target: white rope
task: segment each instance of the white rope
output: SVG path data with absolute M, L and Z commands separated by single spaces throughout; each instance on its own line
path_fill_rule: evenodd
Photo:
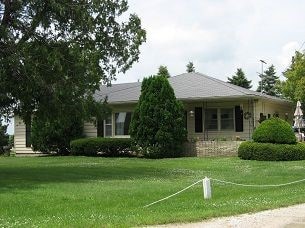
M 210 179 L 215 181 L 217 182 L 234 185 L 246 187 L 278 187 L 285 186 L 301 182 L 305 181 L 305 179 L 297 180 L 295 181 L 282 184 L 276 184 L 278 185 L 273 184 L 269 185 L 261 185 L 247 184 L 243 184 L 227 181 L 211 178 Z M 157 203 L 163 201 L 181 193 L 195 185 L 204 180 L 202 179 L 198 181 L 177 192 L 173 194 L 161 199 L 146 205 L 143 208 L 148 207 Z
M 246 184 L 235 183 L 233 182 L 220 180 L 218 179 L 210 178 L 210 179 L 215 181 L 218 182 L 229 184 L 240 186 L 247 187 L 276 187 L 285 186 L 301 182 L 305 181 L 305 179 L 303 179 L 295 181 L 282 184 L 276 184 L 278 185 L 273 184 L 269 185 L 262 185 Z
M 200 180 L 196 182 L 177 192 L 171 195 L 156 201 L 151 203 L 144 206 L 145 207 L 143 208 L 148 207 L 162 201 L 170 198 L 181 193 L 186 190 L 199 183 L 200 182 L 202 182 L 202 180 Z

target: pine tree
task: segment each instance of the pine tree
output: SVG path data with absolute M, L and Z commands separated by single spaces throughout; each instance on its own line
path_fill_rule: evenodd
M 272 65 L 266 70 L 265 70 L 263 75 L 259 75 L 262 79 L 263 80 L 259 81 L 259 85 L 257 89 L 258 92 L 261 92 L 261 88 L 263 88 L 263 93 L 268 95 L 275 96 L 280 96 L 280 95 L 277 88 L 279 82 L 279 78 L 280 77 L 276 76 L 276 73 L 274 65 Z
M 170 85 L 167 78 L 152 76 L 143 80 L 142 85 L 140 98 L 133 115 L 130 130 L 131 137 L 145 157 L 155 158 L 174 157 L 180 156 L 182 143 L 186 140 L 186 130 L 184 124 L 184 111 L 182 103 L 176 99 L 173 88 Z
M 170 75 L 168 70 L 166 66 L 162 65 L 161 65 L 158 70 L 157 76 L 158 75 L 159 76 L 163 76 L 167 78 L 170 78 Z
M 193 62 L 189 62 L 186 66 L 186 72 L 188 73 L 195 72 L 195 68 Z
M 251 80 L 247 80 L 243 71 L 241 68 L 237 68 L 237 70 L 236 74 L 231 77 L 233 78 L 229 78 L 228 76 L 228 82 L 235 85 L 243 87 L 247 89 L 250 89 L 252 87 L 251 82 L 252 82 Z

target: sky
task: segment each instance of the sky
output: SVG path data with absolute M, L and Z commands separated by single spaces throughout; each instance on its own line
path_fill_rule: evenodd
M 283 79 L 282 72 L 288 67 L 295 50 L 305 50 L 305 28 L 303 24 L 305 20 L 305 1 L 295 0 L 288 1 L 254 0 L 154 0 L 147 1 L 141 0 L 129 0 L 129 13 L 135 13 L 141 18 L 142 24 L 147 33 L 147 41 L 140 48 L 141 52 L 138 63 L 134 63 L 132 68 L 124 74 L 118 75 L 115 83 L 134 82 L 148 76 L 156 74 L 160 65 L 165 65 L 172 76 L 186 72 L 186 65 L 190 60 L 194 63 L 196 71 L 225 81 L 235 73 L 237 68 L 242 68 L 248 79 L 252 81 L 253 89 L 256 90 L 259 78 L 257 74 L 261 72 L 260 58 L 268 63 L 264 68 L 274 64 L 279 76 Z M 11 123 L 8 132 L 13 135 L 13 128 Z
M 139 61 L 126 73 L 118 75 L 116 83 L 131 82 L 141 80 L 145 77 L 156 74 L 160 65 L 165 65 L 172 76 L 186 72 L 186 65 L 190 60 L 194 63 L 196 71 L 225 81 L 235 73 L 237 68 L 242 68 L 248 79 L 252 80 L 253 89 L 256 90 L 259 78 L 257 74 L 261 72 L 261 59 L 268 63 L 263 68 L 274 65 L 281 79 L 283 79 L 282 72 L 288 67 L 295 50 L 305 50 L 305 29 L 302 25 L 305 20 L 305 1 L 294 0 L 288 1 L 254 0 L 176 0 L 153 0 L 149 1 L 137 0 L 129 0 L 129 13 L 135 13 L 141 18 L 142 24 L 147 33 L 147 42 L 140 47 L 141 53 Z

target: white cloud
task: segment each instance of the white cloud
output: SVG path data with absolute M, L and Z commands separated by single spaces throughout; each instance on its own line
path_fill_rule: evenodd
M 278 62 L 280 65 L 285 67 L 286 68 L 290 65 L 292 57 L 295 53 L 295 51 L 299 50 L 300 48 L 300 44 L 298 42 L 292 41 L 293 42 L 289 42 L 282 47 L 281 52 L 279 56 L 277 56 Z
M 235 73 L 237 67 L 242 67 L 248 78 L 253 81 L 255 90 L 259 79 L 256 73 L 261 71 L 260 59 L 264 59 L 269 65 L 274 64 L 279 75 L 287 67 L 296 47 L 304 41 L 305 32 L 300 23 L 305 20 L 303 10 L 305 6 L 305 1 L 287 1 L 281 0 L 277 1 L 251 0 L 246 1 L 240 0 L 159 0 L 150 1 L 130 0 L 130 11 L 138 14 L 142 21 L 144 27 L 147 31 L 147 43 L 142 46 L 139 63 L 134 64 L 133 68 L 124 75 L 119 75 L 118 82 L 134 81 L 156 73 L 159 65 L 166 65 L 173 76 L 185 72 L 185 66 L 189 61 L 193 61 L 197 71 L 208 74 L 223 80 Z

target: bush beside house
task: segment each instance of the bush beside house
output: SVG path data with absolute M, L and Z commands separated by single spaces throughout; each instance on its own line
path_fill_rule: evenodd
M 297 143 L 296 138 L 292 129 L 290 125 L 285 121 L 281 119 L 277 118 L 273 118 L 266 120 L 254 131 L 253 136 L 253 141 L 243 142 L 240 146 L 238 150 L 238 156 L 243 159 L 250 160 L 259 160 L 278 161 L 301 160 L 305 159 L 305 144 L 301 143 Z
M 71 141 L 70 148 L 71 146 L 71 153 L 72 155 L 83 156 L 102 156 L 113 157 L 130 156 L 134 155 L 131 149 L 132 145 L 132 140 L 128 138 L 106 138 L 98 137 L 96 138 L 84 138 Z
M 133 115 L 130 128 L 130 135 L 134 141 L 139 152 L 148 158 L 154 158 L 177 157 L 181 156 L 182 152 L 182 145 L 186 138 L 186 131 L 184 121 L 184 111 L 182 103 L 176 99 L 174 91 L 169 83 L 167 78 L 163 76 L 153 76 L 144 79 L 142 83 L 141 94 Z
M 259 126 L 254 132 L 252 136 L 254 142 L 263 143 L 287 144 L 296 144 L 296 138 L 292 128 L 287 122 L 279 118 L 272 118 L 262 122 Z

